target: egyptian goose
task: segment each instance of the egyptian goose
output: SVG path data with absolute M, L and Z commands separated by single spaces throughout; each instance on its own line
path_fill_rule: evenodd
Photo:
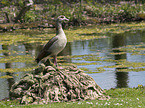
M 43 48 L 38 55 L 36 59 L 36 62 L 39 63 L 39 61 L 40 61 L 44 58 L 48 56 L 53 56 L 54 60 L 54 65 L 58 66 L 57 65 L 57 58 L 56 58 L 58 53 L 59 53 L 65 48 L 67 41 L 66 35 L 65 34 L 62 28 L 62 24 L 60 24 L 64 21 L 68 21 L 68 19 L 64 16 L 62 15 L 58 17 L 56 21 L 56 36 L 49 40 L 49 41 Z

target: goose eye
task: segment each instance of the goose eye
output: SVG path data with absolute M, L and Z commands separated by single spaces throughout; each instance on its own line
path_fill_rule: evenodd
M 63 19 L 65 17 L 63 16 L 59 17 Z

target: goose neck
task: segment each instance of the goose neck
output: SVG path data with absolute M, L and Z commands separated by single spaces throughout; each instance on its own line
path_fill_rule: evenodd
M 64 33 L 64 31 L 63 31 L 61 23 L 58 21 L 57 20 L 56 27 L 56 34 Z

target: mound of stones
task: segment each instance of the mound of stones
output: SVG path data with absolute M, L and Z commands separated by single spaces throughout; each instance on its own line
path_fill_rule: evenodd
M 55 67 L 46 65 L 45 64 L 41 64 L 38 68 L 35 69 L 33 73 L 28 73 L 24 76 L 22 77 L 20 81 L 17 82 L 12 86 L 10 91 L 11 99 L 16 99 L 20 100 L 20 103 L 25 104 L 46 104 L 50 102 L 67 102 L 71 101 L 88 100 L 102 99 L 101 100 L 109 99 L 109 96 L 106 96 L 104 91 L 100 88 L 92 78 L 81 70 L 79 69 L 75 66 L 67 66 L 63 69 L 59 69 Z

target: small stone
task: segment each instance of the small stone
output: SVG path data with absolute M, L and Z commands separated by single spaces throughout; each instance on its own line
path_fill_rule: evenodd
M 14 93 L 18 96 L 21 94 L 22 90 L 22 88 L 16 88 L 14 91 Z
M 26 95 L 22 97 L 22 99 L 21 103 L 23 103 L 28 104 L 33 102 L 33 98 L 27 95 Z
M 52 71 L 56 71 L 56 69 L 51 66 L 47 66 L 46 68 L 47 72 Z
M 43 80 L 49 79 L 48 78 L 50 75 L 50 73 L 47 73 L 43 76 L 42 77 Z

